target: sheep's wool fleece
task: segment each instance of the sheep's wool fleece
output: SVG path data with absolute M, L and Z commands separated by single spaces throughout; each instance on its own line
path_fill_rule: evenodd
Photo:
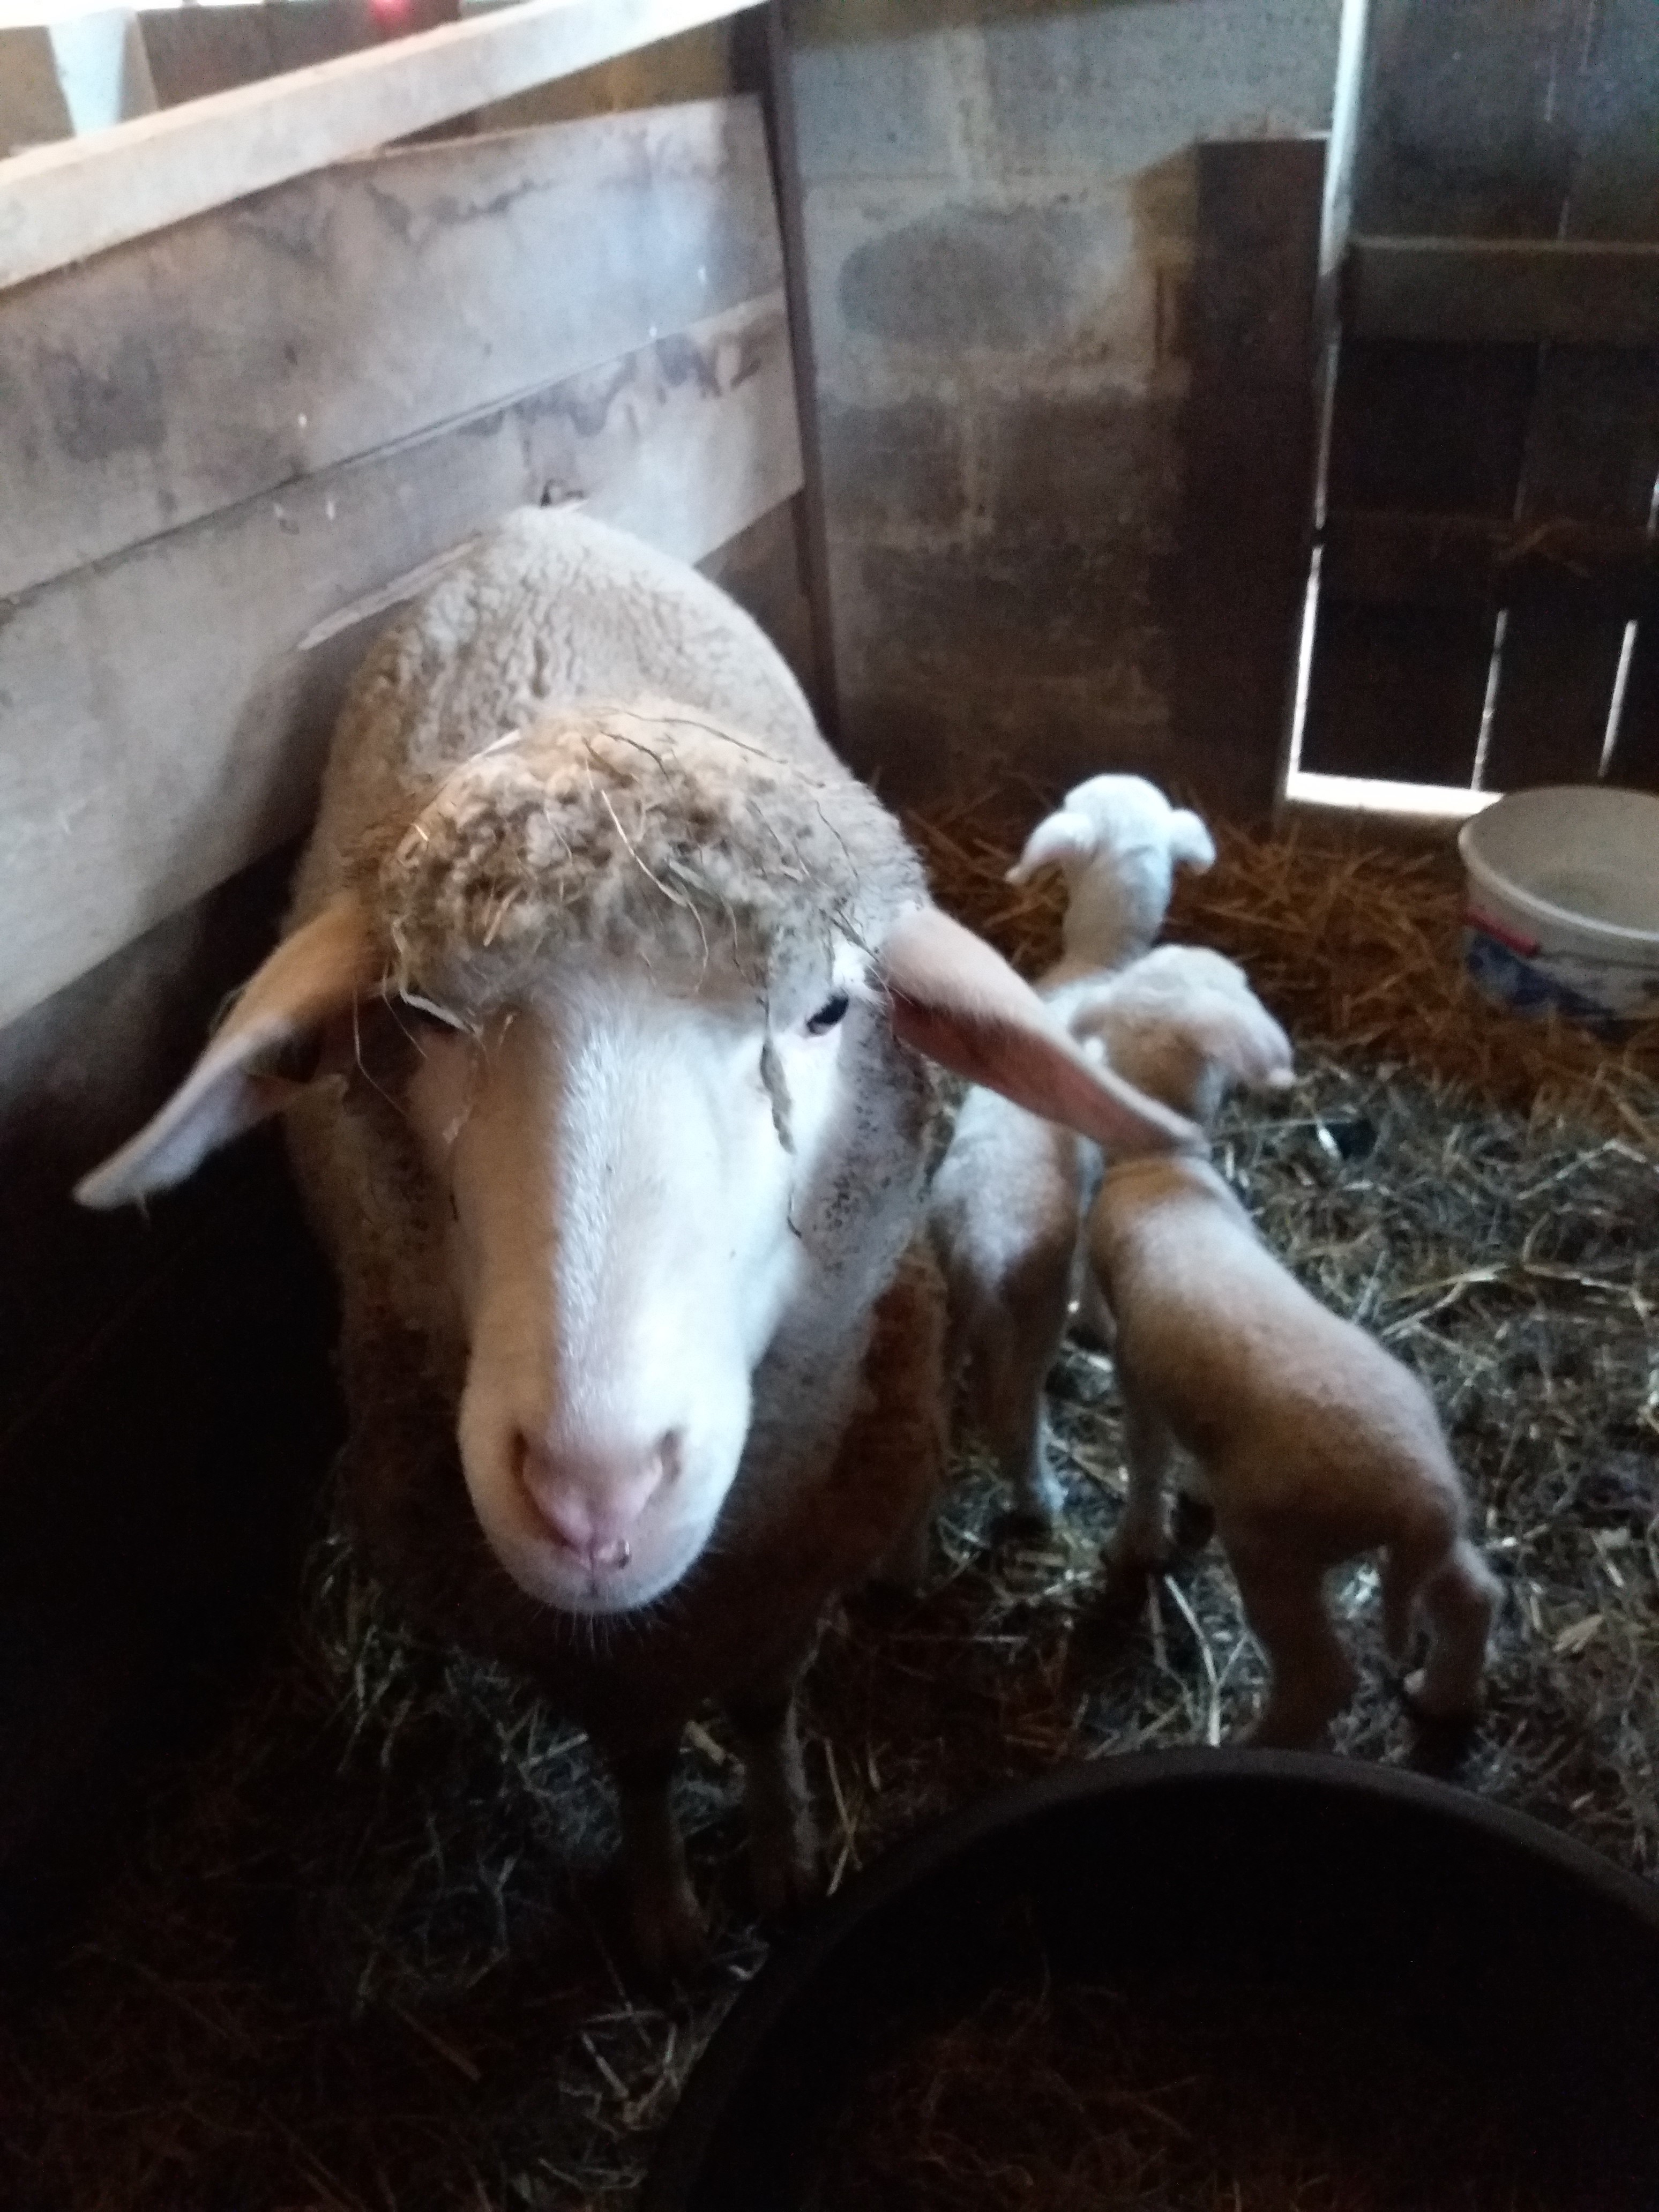
M 823 981 L 837 937 L 868 945 L 900 902 L 922 895 L 921 872 L 890 817 L 869 792 L 844 774 L 821 779 L 714 722 L 665 701 L 572 709 L 508 735 L 451 772 L 405 829 L 367 841 L 353 869 L 398 981 L 474 1015 L 521 994 L 548 957 L 578 948 L 661 969 L 734 973 L 762 993 Z

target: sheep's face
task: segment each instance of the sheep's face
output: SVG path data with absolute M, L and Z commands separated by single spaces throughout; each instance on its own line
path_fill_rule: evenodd
M 750 1425 L 750 1377 L 813 1261 L 815 1192 L 833 1161 L 849 1106 L 840 1073 L 848 1035 L 872 1013 L 848 993 L 865 963 L 850 945 L 794 990 L 795 1003 L 767 1008 L 736 978 L 684 988 L 628 963 L 572 963 L 526 1003 L 497 1012 L 477 1037 L 425 1026 L 405 1101 L 447 1237 L 451 1281 L 469 1347 L 458 1431 L 465 1476 L 484 1534 L 507 1571 L 533 1597 L 568 1611 L 603 1613 L 643 1605 L 679 1580 L 707 1544 L 737 1471 Z

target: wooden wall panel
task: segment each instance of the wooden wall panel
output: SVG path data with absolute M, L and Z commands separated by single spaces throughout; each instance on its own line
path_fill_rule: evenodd
M 9 161 L 0 194 L 0 289 L 11 287 L 284 181 L 423 131 L 550 80 L 593 67 L 653 42 L 736 13 L 756 0 L 517 0 L 517 5 L 476 9 L 467 20 L 173 107 L 99 133 L 92 142 L 35 148 Z
M 1355 229 L 1396 234 L 1403 280 L 1413 236 L 1635 243 L 1659 240 L 1659 43 L 1648 0 L 1376 0 L 1356 164 Z M 1336 393 L 1327 491 L 1332 543 L 1354 544 L 1386 514 L 1459 516 L 1472 544 L 1480 519 L 1513 527 L 1518 548 L 1554 545 L 1551 525 L 1590 525 L 1614 540 L 1648 526 L 1659 458 L 1659 355 L 1639 345 L 1652 317 L 1639 276 L 1626 283 L 1628 314 L 1601 319 L 1622 345 L 1560 343 L 1560 309 L 1572 271 L 1541 270 L 1540 300 L 1557 342 L 1472 344 L 1345 336 Z M 1301 764 L 1311 769 L 1499 790 L 1598 775 L 1629 613 L 1620 595 L 1565 573 L 1553 592 L 1549 564 L 1524 558 L 1526 590 L 1510 597 L 1502 563 L 1492 568 L 1489 595 L 1400 592 L 1390 605 L 1348 592 L 1351 563 L 1333 562 L 1322 594 Z M 1525 292 L 1485 277 L 1468 326 L 1510 329 Z
M 708 101 L 379 155 L 289 184 L 0 297 L 0 599 L 264 493 L 603 363 L 780 287 L 783 267 L 759 103 L 748 98 Z
M 1534 526 L 1556 517 L 1641 526 L 1649 522 L 1659 462 L 1659 351 L 1559 344 L 1545 349 L 1523 465 L 1516 519 Z M 1484 781 L 1493 790 L 1595 778 L 1601 771 L 1614 686 L 1624 647 L 1626 617 L 1615 604 L 1598 611 L 1565 603 L 1512 607 L 1508 618 Z M 1559 228 L 1566 240 L 1659 240 L 1659 22 L 1650 0 L 1601 0 L 1592 19 L 1584 64 L 1571 87 L 1578 146 Z
M 1354 170 L 1352 225 L 1357 232 L 1402 235 L 1553 236 L 1571 172 L 1572 138 L 1557 94 L 1576 68 L 1588 0 L 1372 0 Z M 1382 339 L 1342 344 L 1326 488 L 1328 508 L 1381 507 L 1505 517 L 1512 514 L 1536 374 L 1536 349 L 1458 345 L 1412 346 Z M 1394 609 L 1346 605 L 1322 595 L 1300 765 L 1311 771 L 1465 784 L 1473 775 L 1492 650 L 1496 611 Z
M 697 560 L 799 489 L 801 477 L 782 297 L 775 295 L 414 442 L 326 471 L 58 580 L 16 603 L 0 636 L 0 687 L 10 696 L 0 745 L 9 801 L 0 830 L 0 1020 L 9 1018 L 296 830 L 309 813 L 325 738 L 345 675 L 363 640 L 331 618 L 362 594 L 429 562 L 515 504 L 568 498 L 684 557 Z

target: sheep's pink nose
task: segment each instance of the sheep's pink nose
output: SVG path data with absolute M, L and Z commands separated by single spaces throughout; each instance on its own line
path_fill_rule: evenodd
M 681 1450 L 678 1433 L 672 1431 L 644 1449 L 617 1448 L 555 1454 L 525 1439 L 520 1464 L 524 1488 L 538 1517 L 556 1543 L 595 1571 L 617 1571 L 630 1563 L 633 1534 L 646 1508 L 678 1472 Z

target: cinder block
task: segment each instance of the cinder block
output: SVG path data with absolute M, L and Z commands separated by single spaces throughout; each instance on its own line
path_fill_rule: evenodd
M 826 495 L 838 533 L 950 530 L 962 521 L 965 501 L 962 426 L 957 410 L 935 401 L 916 399 L 886 406 L 864 407 L 825 404 L 820 416 Z
M 885 179 L 914 176 L 950 177 L 955 166 L 957 92 L 951 38 L 918 31 L 913 9 L 896 0 L 848 9 L 842 0 L 807 0 L 791 9 L 792 70 L 800 174 L 807 185 L 837 179 Z
M 1100 579 L 1118 602 L 1145 598 L 1147 564 L 1168 550 L 1180 501 L 1182 453 L 1179 403 L 1128 394 L 1056 398 L 1038 392 L 987 408 L 980 440 L 993 537 L 1085 544 L 1097 548 L 1112 573 Z
M 90 132 L 152 111 L 157 103 L 136 16 L 131 9 L 115 9 L 36 26 L 0 28 L 0 156 L 36 144 Z
M 1087 222 L 1081 210 L 1066 205 L 1000 207 L 972 203 L 948 204 L 866 241 L 850 253 L 841 269 L 836 289 L 842 317 L 848 329 L 894 343 L 955 353 L 970 346 L 1022 351 L 1061 340 L 1074 324 L 1079 266 L 1090 252 Z
M 1126 176 L 1205 137 L 1316 131 L 1329 126 L 1341 0 L 1115 0 L 1115 4 L 1006 13 L 983 28 L 993 143 L 989 163 L 1006 173 L 1085 172 Z

